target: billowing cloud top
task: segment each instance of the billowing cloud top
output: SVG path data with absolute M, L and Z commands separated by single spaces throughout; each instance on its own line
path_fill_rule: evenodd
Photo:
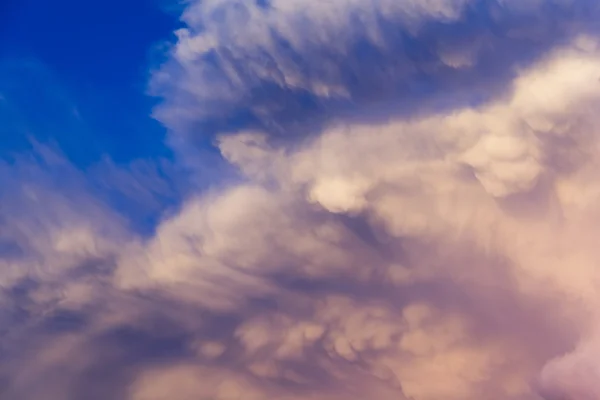
M 23 159 L 0 166 L 1 204 L 0 257 L 1 310 L 0 397 L 10 399 L 235 400 L 449 399 L 600 400 L 599 254 L 596 243 L 600 224 L 599 145 L 600 43 L 593 27 L 600 4 L 585 0 L 491 1 L 285 0 L 259 1 L 207 0 L 189 2 L 182 18 L 187 27 L 178 31 L 166 63 L 154 72 L 151 88 L 164 99 L 155 114 L 168 128 L 174 145 L 186 165 L 198 166 L 194 145 L 212 139 L 226 164 L 238 170 L 238 180 L 189 196 L 177 212 L 169 212 L 150 235 L 141 237 L 91 190 L 86 176 L 43 148 L 35 160 Z M 120 186 L 146 194 L 153 181 L 121 176 Z
M 599 12 L 597 2 L 581 0 L 497 0 L 487 1 L 465 0 L 398 1 L 388 0 L 336 0 L 332 1 L 290 0 L 253 1 L 217 0 L 191 2 L 182 18 L 187 27 L 176 32 L 179 39 L 172 51 L 172 58 L 155 73 L 151 86 L 155 94 L 165 97 L 165 103 L 155 112 L 158 118 L 180 133 L 236 131 L 242 123 L 283 135 L 306 134 L 307 127 L 340 115 L 363 119 L 384 118 L 401 113 L 408 115 L 421 110 L 422 106 L 452 108 L 459 104 L 474 104 L 501 95 L 515 74 L 515 67 L 527 65 L 552 46 L 594 26 Z

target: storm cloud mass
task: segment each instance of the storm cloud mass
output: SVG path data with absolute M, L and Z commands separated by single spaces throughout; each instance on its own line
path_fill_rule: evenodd
M 177 210 L 169 209 L 151 234 L 140 234 L 99 194 L 95 179 L 75 168 L 56 152 L 41 146 L 0 166 L 0 398 L 11 400 L 105 399 L 128 400 L 401 400 L 534 400 L 600 400 L 600 251 L 596 242 L 600 234 L 600 48 L 597 26 L 600 4 L 593 0 L 272 0 L 268 1 L 190 0 L 181 18 L 186 27 L 178 30 L 165 62 L 153 70 L 149 91 L 162 99 L 154 114 L 169 131 L 169 142 L 190 175 L 204 170 L 201 145 L 212 141 L 220 154 L 224 180 L 205 190 L 189 190 Z M 146 168 L 103 176 L 103 183 L 123 191 L 141 207 L 171 193 L 166 178 Z

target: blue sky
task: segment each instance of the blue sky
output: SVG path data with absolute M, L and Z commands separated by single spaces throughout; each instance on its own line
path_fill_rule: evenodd
M 173 39 L 172 32 L 179 24 L 176 14 L 158 2 L 141 0 L 123 2 L 112 0 L 95 2 L 69 1 L 50 2 L 39 0 L 10 0 L 3 3 L 0 54 L 0 92 L 3 96 L 0 111 L 2 118 L 2 153 L 23 148 L 29 135 L 43 142 L 54 140 L 74 163 L 83 167 L 99 161 L 101 154 L 107 154 L 117 162 L 124 163 L 136 158 L 169 156 L 169 152 L 163 144 L 165 129 L 149 115 L 155 102 L 145 94 L 150 67 L 161 60 L 161 45 Z
M 173 152 L 165 143 L 167 129 L 150 115 L 158 100 L 146 94 L 151 70 L 159 65 L 165 56 L 165 47 L 174 40 L 173 31 L 180 25 L 176 6 L 150 1 L 106 1 L 87 3 L 79 1 L 48 2 L 40 0 L 11 1 L 4 3 L 0 18 L 0 156 L 10 160 L 16 154 L 31 151 L 32 143 L 49 146 L 61 153 L 77 169 L 88 176 L 85 180 L 140 229 L 151 229 L 164 208 L 176 203 L 175 188 L 163 194 L 148 210 L 110 183 L 106 183 L 106 175 L 114 174 L 114 168 L 128 169 L 131 162 L 145 163 L 159 175 L 170 174 L 162 166 L 173 161 Z M 87 170 L 101 170 L 94 175 Z
M 600 256 L 596 239 L 600 236 L 600 1 L 594 0 L 104 0 L 0 0 L 0 400 L 535 400 L 600 399 Z

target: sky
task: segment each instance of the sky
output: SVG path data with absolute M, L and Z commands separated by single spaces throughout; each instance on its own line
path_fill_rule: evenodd
M 76 165 L 85 166 L 96 161 L 105 153 L 123 163 L 138 157 L 153 157 L 168 154 L 162 145 L 164 130 L 159 123 L 148 117 L 154 101 L 144 95 L 149 64 L 160 52 L 160 43 L 168 41 L 173 30 L 178 26 L 177 19 L 151 1 L 131 1 L 124 8 L 117 1 L 106 1 L 87 4 L 77 1 L 46 2 L 34 0 L 24 0 L 5 3 L 2 19 L 2 89 L 8 110 L 3 113 L 12 114 L 12 124 L 4 128 L 14 132 L 3 134 L 3 141 L 12 140 L 2 147 L 20 149 L 29 134 L 41 140 L 53 139 Z M 18 131 L 24 138 L 13 138 Z
M 0 3 L 0 398 L 10 400 L 365 400 L 600 400 L 600 255 L 596 241 L 600 233 L 600 118 L 600 3 L 595 0 L 150 0 L 86 2 L 70 0 L 6 0 Z

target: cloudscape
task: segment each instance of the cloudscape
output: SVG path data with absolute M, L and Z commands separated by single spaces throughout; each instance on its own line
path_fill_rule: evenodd
M 600 1 L 584 0 L 189 0 L 163 6 L 164 32 L 130 45 L 150 53 L 135 74 L 143 83 L 127 92 L 104 90 L 100 101 L 88 100 L 100 87 L 128 85 L 119 81 L 76 90 L 50 72 L 75 76 L 77 72 L 12 53 L 0 62 L 0 223 L 0 398 L 8 400 L 483 400 L 600 400 L 600 83 Z M 111 50 L 101 54 L 90 49 L 90 57 L 98 57 L 97 76 L 106 76 Z M 143 128 L 127 119 L 145 112 L 132 92 L 151 102 Z

